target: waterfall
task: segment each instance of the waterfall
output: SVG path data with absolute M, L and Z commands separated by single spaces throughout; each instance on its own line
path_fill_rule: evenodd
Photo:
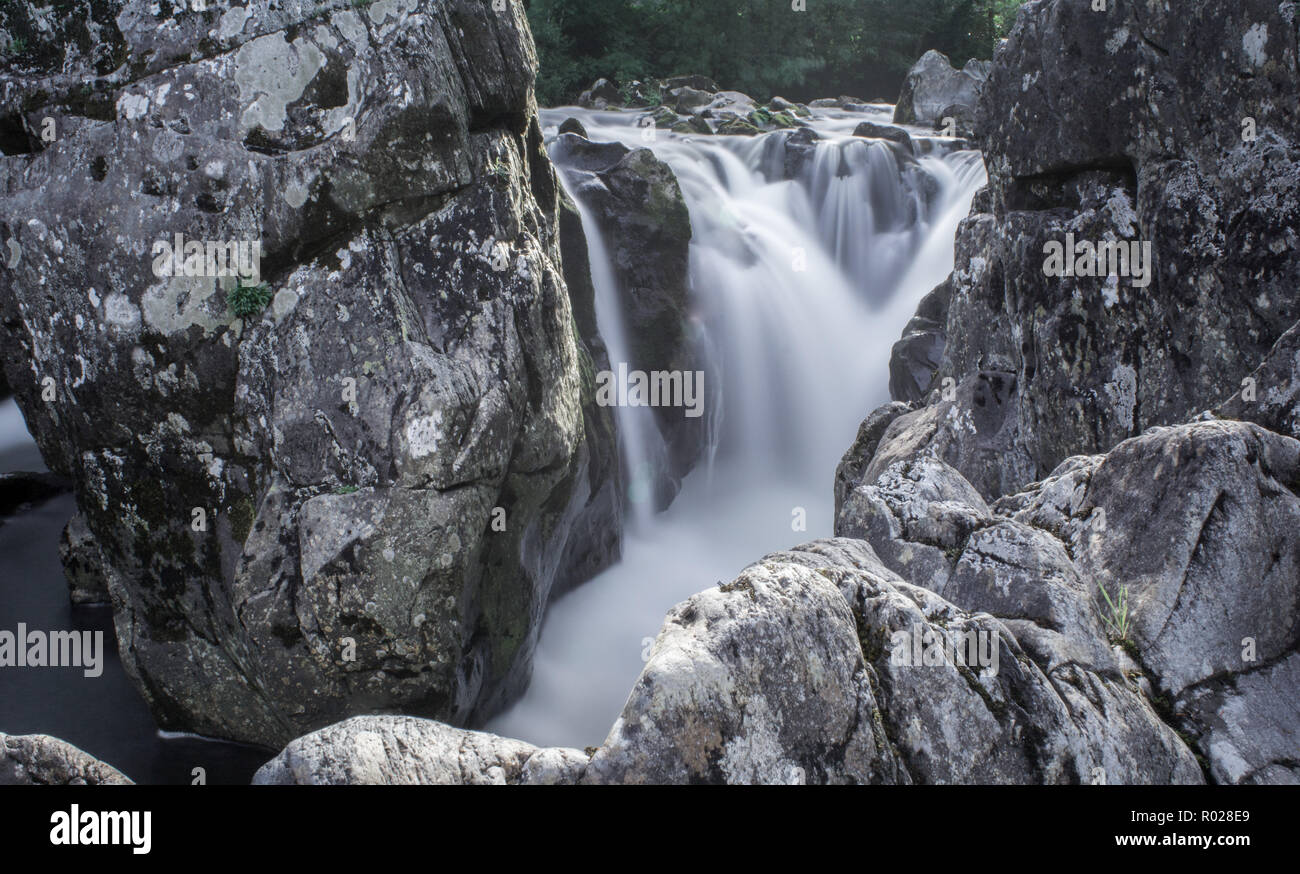
M 787 131 L 752 138 L 682 135 L 657 130 L 649 142 L 634 113 L 561 108 L 542 112 L 548 134 L 567 117 L 578 117 L 592 141 L 619 141 L 632 148 L 650 147 L 676 174 L 691 216 L 690 280 L 708 350 L 706 391 L 718 391 L 710 460 L 688 476 L 670 509 L 629 529 L 621 562 L 550 606 L 536 654 L 533 679 L 525 696 L 488 726 L 494 732 L 543 745 L 598 745 L 619 712 L 669 607 L 696 592 L 726 581 L 765 553 L 831 534 L 833 471 L 866 414 L 887 399 L 889 351 L 922 297 L 952 271 L 955 230 L 985 178 L 981 156 L 914 129 L 915 149 L 851 136 L 859 121 L 888 121 L 888 106 L 861 112 L 816 110 L 809 124 L 819 136 L 798 168 L 788 167 Z M 618 289 L 600 233 L 584 210 L 600 328 L 615 367 L 627 349 Z M 649 462 L 651 420 L 617 408 L 626 469 Z

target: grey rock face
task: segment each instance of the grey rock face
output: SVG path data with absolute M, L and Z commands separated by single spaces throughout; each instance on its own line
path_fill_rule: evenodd
M 1183 729 L 1196 739 L 1216 781 L 1225 782 L 1300 781 L 1294 758 L 1300 727 L 1300 498 L 1300 442 L 1246 423 L 1200 422 L 1173 428 L 1156 428 L 1101 457 L 1065 466 L 1047 485 L 1004 500 L 1016 519 L 1055 530 L 1069 547 L 1081 576 L 1113 594 L 1126 588 L 1132 614 L 1132 639 Z
M 946 281 L 923 298 L 914 317 L 904 329 L 902 337 L 893 347 L 890 360 L 890 394 L 897 402 L 914 403 L 923 401 L 929 394 L 946 345 L 946 331 L 945 326 L 950 295 L 950 284 Z
M 62 740 L 46 735 L 33 735 L 17 736 L 0 733 L 0 786 L 31 785 L 129 785 L 133 782 L 116 769 Z
M 837 518 L 836 534 L 866 539 L 890 570 L 966 610 L 987 612 L 1001 619 L 1034 662 L 1050 673 L 1054 666 L 1083 666 L 1100 677 L 1132 677 L 1161 718 L 1194 744 L 1216 782 L 1294 782 L 1294 741 L 1300 722 L 1296 664 L 1300 605 L 1300 493 L 1300 442 L 1246 423 L 1200 422 L 1173 428 L 1155 428 L 1102 456 L 1070 458 L 1046 479 L 989 506 L 956 469 L 928 454 L 894 461 L 875 477 L 869 471 L 846 497 Z M 1106 598 L 1127 602 L 1129 622 L 1121 630 Z
M 971 113 L 978 104 L 981 89 L 989 75 L 990 63 L 972 60 L 960 71 L 953 68 L 947 57 L 934 49 L 925 53 L 909 71 L 895 107 L 894 122 L 902 124 L 932 125 L 941 122 L 945 116 L 958 112 Z
M 75 480 L 84 533 L 102 559 L 124 662 L 162 726 L 272 746 L 353 713 L 394 708 L 460 722 L 483 717 L 519 691 L 527 679 L 540 616 L 556 582 L 570 581 L 611 559 L 607 491 L 613 434 L 592 412 L 591 335 L 578 329 L 561 270 L 556 179 L 544 151 L 530 87 L 536 61 L 520 7 L 499 14 L 480 4 L 383 0 L 355 9 L 351 3 L 267 5 L 198 14 L 128 1 L 97 29 L 114 66 L 110 76 L 89 82 L 99 54 L 64 65 L 51 60 L 3 76 L 0 98 L 33 131 L 52 116 L 59 135 L 37 151 L 0 158 L 0 235 L 22 250 L 0 270 L 0 341 L 5 369 L 50 468 Z M 187 241 L 260 243 L 260 268 L 247 280 L 270 298 L 266 307 L 196 258 L 197 276 L 165 274 L 174 263 L 155 248 L 180 234 Z M 40 399 L 46 377 L 57 387 L 54 402 Z
M 1293 111 L 1299 81 L 1294 17 L 1268 0 L 1236 4 L 1229 14 L 1216 2 L 1121 4 L 1105 15 L 1070 0 L 1046 0 L 1024 7 L 1011 36 L 1000 49 L 980 101 L 981 139 L 991 183 L 958 233 L 956 263 L 942 333 L 925 324 L 910 327 L 895 363 L 895 399 L 912 401 L 930 372 L 928 401 L 942 402 L 940 387 L 946 378 L 958 385 L 978 373 L 999 372 L 1015 377 L 998 430 L 1003 457 L 950 461 L 989 498 L 1045 476 L 1071 454 L 1103 452 L 1154 425 L 1177 424 L 1237 392 L 1284 332 L 1300 319 L 1300 303 L 1292 291 L 1300 280 L 1300 115 Z M 1107 254 L 1096 275 L 1049 275 L 1048 244 L 1136 245 L 1141 272 Z M 1225 414 L 1281 427 L 1287 403 L 1285 351 L 1259 389 L 1268 396 L 1251 410 L 1225 407 Z M 958 416 L 978 416 L 980 411 L 961 402 Z M 938 367 L 930 365 L 939 341 L 945 347 Z
M 575 783 L 584 773 L 589 758 L 582 751 L 559 748 L 542 748 L 480 732 L 463 730 L 429 720 L 397 716 L 364 716 L 352 718 L 295 740 L 256 773 L 252 783 L 262 785 L 347 785 L 370 784 L 397 785 L 538 785 Z

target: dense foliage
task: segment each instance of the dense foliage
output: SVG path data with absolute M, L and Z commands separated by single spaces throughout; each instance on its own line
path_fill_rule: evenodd
M 620 0 L 528 0 L 528 14 L 540 56 L 539 100 L 547 106 L 571 101 L 596 78 L 607 77 L 621 85 L 633 79 L 688 74 L 706 74 L 725 88 L 740 90 L 762 100 L 779 93 L 793 100 L 850 93 L 866 98 L 894 96 L 908 68 L 925 51 L 934 47 L 948 55 L 958 67 L 970 58 L 990 58 L 997 40 L 1007 33 L 1022 0 L 622 0 Z

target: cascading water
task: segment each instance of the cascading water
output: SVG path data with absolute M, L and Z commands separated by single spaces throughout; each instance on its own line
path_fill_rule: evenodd
M 851 136 L 860 121 L 888 121 L 888 106 L 861 112 L 815 111 L 809 125 L 820 136 L 803 166 L 788 179 L 786 132 L 757 137 L 680 136 L 657 130 L 649 142 L 636 113 L 562 108 L 542 112 L 548 131 L 570 116 L 579 118 L 592 141 L 619 141 L 632 148 L 649 147 L 675 171 L 690 212 L 693 231 L 690 265 L 692 290 L 710 347 L 704 390 L 721 392 L 714 400 L 721 419 L 708 462 L 688 476 L 671 508 L 628 529 L 622 562 L 551 605 L 537 650 L 532 682 L 524 698 L 489 725 L 490 731 L 544 745 L 598 745 L 617 716 L 668 609 L 688 596 L 730 578 L 766 553 L 830 534 L 833 470 L 865 415 L 887 398 L 889 351 L 921 298 L 952 271 L 954 233 L 986 175 L 978 152 L 952 150 L 951 142 L 918 140 L 919 157 L 899 154 L 889 143 Z M 599 230 L 584 211 L 601 330 L 615 368 L 627 350 L 619 292 Z M 618 408 L 625 464 L 630 471 L 650 462 L 651 417 Z

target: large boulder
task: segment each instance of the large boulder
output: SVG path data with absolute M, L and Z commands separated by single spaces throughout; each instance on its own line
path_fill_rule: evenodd
M 612 434 L 592 413 L 591 332 L 578 329 L 561 270 L 557 183 L 545 153 L 531 89 L 536 60 L 520 6 L 499 14 L 480 4 L 386 0 L 360 7 L 344 2 L 189 11 L 176 4 L 118 0 L 100 5 L 71 57 L 51 50 L 63 34 L 37 28 L 28 64 L 0 79 L 0 111 L 10 131 L 57 131 L 53 141 L 26 138 L 26 152 L 0 158 L 0 237 L 17 247 L 0 271 L 0 339 L 4 368 L 49 467 L 75 481 L 81 520 L 68 552 L 100 565 L 112 600 L 122 661 L 163 727 L 277 747 L 292 737 L 358 712 L 398 709 L 460 723 L 483 718 L 519 692 L 527 681 L 540 618 L 556 582 L 589 573 L 611 559 L 607 521 Z M 213 251 L 187 263 L 166 253 L 177 237 Z M 223 271 L 226 242 L 243 248 L 243 278 Z M 0 9 L 10 23 L 33 8 L 24 1 Z
M 900 124 L 933 125 L 940 123 L 947 117 L 971 119 L 978 103 L 981 89 L 989 75 L 990 64 L 986 61 L 970 60 L 961 71 L 954 68 L 946 55 L 931 49 L 915 63 L 907 75 L 895 107 L 894 122 Z
M 29 785 L 61 786 L 76 785 L 129 785 L 133 782 L 116 769 L 63 740 L 46 735 L 33 735 L 17 736 L 0 733 L 0 786 Z

